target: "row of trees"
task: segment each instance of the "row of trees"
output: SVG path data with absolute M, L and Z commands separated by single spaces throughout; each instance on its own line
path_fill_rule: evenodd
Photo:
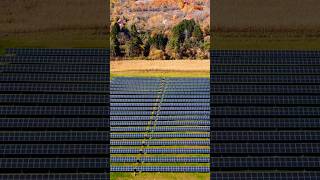
M 154 33 L 138 31 L 136 25 L 132 24 L 129 29 L 125 26 L 120 26 L 117 22 L 112 25 L 111 30 L 111 48 L 112 56 L 120 58 L 130 58 L 137 57 L 147 59 L 204 59 L 208 58 L 209 42 L 204 40 L 204 34 L 199 25 L 193 20 L 184 20 L 177 25 L 173 27 L 169 35 L 164 35 L 166 34 L 160 32 Z

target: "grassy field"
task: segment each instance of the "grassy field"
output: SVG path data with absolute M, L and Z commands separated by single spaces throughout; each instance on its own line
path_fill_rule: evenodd
M 111 173 L 111 179 L 114 180 L 208 180 L 211 178 L 210 177 L 209 173 L 136 173 L 138 174 L 130 173 Z
M 320 32 L 315 31 L 311 31 L 303 32 L 298 31 L 296 32 L 217 32 L 213 33 L 213 36 L 211 44 L 213 49 L 224 49 L 247 50 L 320 50 Z

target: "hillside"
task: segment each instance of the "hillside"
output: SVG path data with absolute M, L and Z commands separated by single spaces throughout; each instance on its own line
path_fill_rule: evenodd
M 111 16 L 114 21 L 114 18 L 123 16 L 129 19 L 129 22 L 136 24 L 139 29 L 154 31 L 159 30 L 163 31 L 167 31 L 180 22 L 184 19 L 194 19 L 201 24 L 202 28 L 209 28 L 210 20 L 210 0 L 149 0 L 113 0 L 111 6 Z

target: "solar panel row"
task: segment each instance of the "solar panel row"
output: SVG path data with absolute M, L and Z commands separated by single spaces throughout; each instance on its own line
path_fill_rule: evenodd
M 109 165 L 109 112 L 109 73 L 108 50 L 104 49 L 7 49 L 8 56 L 0 57 L 0 148 L 0 179 L 38 180 L 59 179 L 109 179 L 108 169 Z
M 210 172 L 210 168 L 209 167 L 195 166 L 140 166 L 136 167 L 130 166 L 114 166 L 110 168 L 112 172 L 203 172 L 207 173 Z
M 108 168 L 109 164 L 107 159 L 103 158 L 0 158 L 0 167 L 2 170 L 7 169 L 21 169 L 19 170 L 26 169 L 73 169 L 101 169 Z
M 155 95 L 159 93 L 156 91 L 111 91 L 111 94 L 114 95 L 144 95 Z M 169 95 L 209 95 L 210 92 L 208 91 L 199 92 L 189 91 L 166 91 L 166 94 Z
M 150 124 L 152 125 L 156 124 L 158 126 L 210 126 L 210 121 L 159 121 L 150 123 L 149 121 L 111 121 L 110 124 L 112 126 L 146 126 Z M 1 125 L 1 120 L 0 123 Z
M 69 56 L 67 55 L 76 56 L 103 56 L 107 58 L 109 54 L 109 50 L 107 49 L 101 49 L 95 48 L 89 49 L 79 48 L 65 49 L 67 48 L 60 49 L 40 48 L 7 48 L 6 50 L 6 54 L 14 54 L 18 56 L 52 56 Z
M 16 92 L 29 93 L 31 92 L 36 93 L 85 93 L 85 94 L 89 93 L 94 94 L 98 93 L 103 94 L 108 91 L 109 86 L 108 84 L 104 84 L 98 83 L 87 85 L 89 84 L 83 83 L 46 83 L 48 82 L 40 83 L 26 82 L 16 83 L 12 83 L 9 82 L 5 83 L 1 83 L 0 90 L 0 92 L 5 93 L 18 93 Z
M 179 162 L 188 163 L 209 163 L 210 161 L 211 160 L 207 157 L 143 157 L 139 158 L 135 157 L 111 157 L 111 162 L 124 163 L 144 162 L 149 163 L 164 163 L 162 162 L 169 163 Z
M 162 134 L 156 133 L 152 133 L 148 134 L 142 133 L 111 133 L 111 136 L 110 134 L 111 139 L 135 139 L 154 138 L 209 138 L 211 134 L 207 133 L 188 133 L 190 134 L 182 133 L 174 133 L 168 134 L 160 133 Z
M 289 94 L 318 94 L 318 93 L 320 89 L 320 85 L 315 85 L 311 84 L 305 85 L 301 85 L 297 84 L 295 85 L 285 84 L 287 85 L 282 84 L 276 85 L 272 84 L 268 85 L 260 84 L 262 85 L 254 84 L 220 84 L 212 87 L 211 92 L 214 94 Z
M 5 66 L 0 66 L 0 72 L 3 73 L 76 73 L 81 74 L 81 73 L 102 74 L 108 74 L 105 69 L 109 66 L 105 64 L 95 65 L 82 64 L 78 65 L 72 64 L 73 65 L 65 64 L 9 64 Z
M 2 56 L 0 57 L 0 61 L 1 63 L 22 64 L 28 65 L 35 64 L 55 64 L 59 65 L 64 64 L 64 65 L 69 64 L 88 64 L 100 64 L 104 66 L 109 63 L 108 58 L 106 58 L 102 56 Z
M 45 104 L 58 103 L 77 104 L 81 103 L 96 104 L 104 104 L 108 103 L 106 99 L 108 98 L 108 96 L 103 94 L 100 95 L 94 94 L 89 95 L 85 94 L 34 94 L 0 94 L 0 103 L 41 103 Z
M 162 99 L 162 103 L 195 103 L 210 103 L 210 99 L 208 98 L 206 99 Z M 147 99 L 110 99 L 110 102 L 115 103 L 129 103 L 127 104 L 135 103 L 139 103 L 137 104 L 144 103 L 154 103 L 157 101 L 154 99 L 149 98 Z
M 262 50 L 213 50 L 215 51 L 211 51 L 211 57 L 271 57 L 276 57 L 287 58 L 291 57 L 298 58 L 311 58 L 309 57 L 319 58 L 320 56 L 320 52 L 318 51 L 303 51 L 285 50 L 287 51 L 281 50 L 266 50 L 268 51 Z
M 197 121 L 206 120 L 210 120 L 210 116 L 204 116 L 200 115 L 196 116 L 194 115 L 192 116 L 158 116 L 157 119 L 159 121 L 192 121 L 190 120 Z M 111 116 L 110 119 L 112 121 L 149 121 L 151 117 L 141 116 Z
M 110 131 L 111 130 L 113 132 L 143 132 L 147 131 L 164 132 L 184 132 L 182 131 L 189 132 L 206 132 L 210 131 L 210 127 L 209 126 L 205 127 L 206 126 L 201 126 L 199 127 L 111 127 Z
M 320 96 L 314 95 L 213 95 L 212 99 L 215 100 L 211 103 L 219 105 L 236 105 L 247 104 L 268 105 L 272 104 L 283 105 L 297 105 L 306 104 L 315 105 L 320 103 Z
M 196 115 L 210 115 L 210 111 L 160 111 L 159 115 L 168 116 L 179 116 Z M 133 116 L 148 116 L 150 117 L 152 112 L 150 111 L 110 111 L 110 115 L 113 116 L 126 116 L 124 115 Z
M 260 155 L 269 154 L 286 154 L 290 155 L 295 154 L 302 154 L 300 155 L 309 154 L 319 154 L 320 150 L 320 144 L 318 143 L 215 143 L 211 145 L 215 148 L 213 150 L 215 154 L 219 155 L 220 154 L 239 154 L 239 155 L 243 154 L 247 155 L 248 154 L 262 154 Z
M 109 178 L 109 175 L 106 173 L 97 174 L 81 173 L 72 174 L 68 173 L 54 174 L 43 174 L 39 173 L 37 174 L 0 174 L 0 180 L 105 180 Z
M 175 103 L 166 102 L 162 102 L 161 105 L 161 107 L 193 107 L 191 108 L 198 107 L 205 107 L 210 106 L 210 103 L 196 103 L 198 102 L 190 103 L 183 103 L 179 102 Z M 110 103 L 110 106 L 115 107 L 148 107 L 153 106 L 155 105 L 155 101 L 154 103 L 116 103 L 112 102 L 114 103 Z
M 318 96 L 320 92 L 319 84 L 320 60 L 320 52 L 316 51 L 212 51 L 211 56 L 211 137 L 211 179 L 316 179 L 319 175 L 311 171 L 319 168 L 320 148 L 318 143 L 320 139 L 319 108 Z
M 211 178 L 216 179 L 228 180 L 233 179 L 241 180 L 256 179 L 267 180 L 274 179 L 289 180 L 298 179 L 296 180 L 319 179 L 320 177 L 320 172 L 316 171 L 300 171 L 296 172 L 284 171 L 276 171 L 278 172 L 272 171 L 265 171 L 261 172 L 215 172 L 211 173 Z
M 247 74 L 251 75 L 256 74 L 290 74 L 294 75 L 301 74 L 320 74 L 320 69 L 316 66 L 276 66 L 276 67 L 272 65 L 268 66 L 264 65 L 265 66 L 252 66 L 226 65 L 215 65 L 214 67 L 213 65 L 213 70 L 216 75 L 219 74 L 223 75 L 232 74 Z
M 209 111 L 210 109 L 210 107 L 209 106 L 205 107 L 201 107 L 197 106 L 190 107 L 184 106 L 185 107 L 173 106 L 162 106 L 160 107 L 161 111 Z M 113 111 L 151 111 L 155 108 L 153 107 L 140 107 L 142 106 L 136 107 L 135 106 L 129 107 L 123 107 L 117 106 L 119 107 L 110 107 L 110 110 Z
M 210 149 L 200 148 L 159 148 L 146 148 L 142 149 L 126 148 L 111 148 L 111 154 L 208 154 L 210 153 Z
M 214 57 L 214 62 L 213 60 L 210 64 L 212 68 L 213 67 L 217 65 L 240 65 L 238 66 L 245 65 L 273 65 L 275 64 L 279 66 L 288 65 L 292 65 L 311 66 L 316 66 L 320 65 L 319 59 L 317 56 L 316 58 L 312 57 L 285 57 L 287 58 L 279 57 L 272 57 L 252 56 L 248 56 L 244 57 L 238 56 L 240 57 L 226 56 L 222 56 L 220 57 Z
M 234 129 L 232 128 L 243 129 L 249 128 L 254 129 L 307 129 L 317 129 L 320 125 L 320 121 L 316 118 L 308 118 L 310 117 L 302 118 L 285 118 L 274 117 L 270 118 L 215 118 L 215 120 L 213 123 L 213 128 L 218 127 L 223 128 L 227 128 Z
M 42 82 L 49 83 L 47 82 L 64 83 L 72 83 L 70 82 L 77 83 L 90 83 L 94 84 L 101 83 L 108 83 L 109 75 L 105 74 L 57 74 L 37 73 L 12 73 L 14 74 L 8 73 L 1 73 L 0 76 L 0 82 Z
M 104 144 L 1 144 L 0 147 L 0 154 L 3 155 L 14 155 L 18 156 L 35 155 L 68 155 L 72 156 L 73 155 L 94 155 L 101 154 L 107 156 L 108 145 Z
M 1 131 L 0 134 L 0 142 L 9 142 L 7 143 L 14 142 L 50 142 L 48 143 L 55 142 L 77 142 L 88 143 L 105 142 L 107 138 L 108 140 L 109 135 L 110 134 L 104 131 L 57 131 L 58 129 L 55 131 L 20 131 L 16 130 L 8 131 Z
M 164 140 L 158 141 L 160 140 L 154 140 L 150 141 L 150 140 L 145 141 L 129 140 L 111 140 L 110 143 L 111 146 L 140 146 L 144 145 L 149 146 L 190 146 L 208 146 L 210 145 L 210 141 L 208 140 L 189 140 L 185 141 L 177 140 Z
M 222 131 L 216 130 L 212 132 L 211 133 L 212 141 L 219 142 L 305 142 L 303 141 L 310 142 L 315 142 L 320 140 L 320 131 L 314 130 L 313 131 L 309 130 L 299 130 L 295 131 L 285 130 L 280 131 L 280 130 L 273 129 L 273 130 L 266 131 L 262 130 L 254 130 L 250 131 L 246 130 L 238 131 L 226 131 L 220 130 Z
M 171 172 L 180 171 L 172 169 L 169 171 L 161 167 L 167 168 L 170 163 L 180 163 L 181 167 L 186 165 L 183 163 L 206 163 L 208 168 L 209 158 L 196 157 L 192 158 L 188 157 L 192 154 L 204 155 L 209 153 L 209 114 L 210 109 L 209 104 L 210 93 L 209 88 L 209 79 L 185 79 L 167 78 L 163 79 L 159 78 L 112 78 L 111 87 L 111 129 L 111 154 L 119 154 L 110 161 L 117 164 L 117 171 L 140 171 Z M 144 162 L 154 166 L 152 170 L 148 169 L 128 169 L 125 163 L 138 163 L 138 167 L 142 166 Z M 184 172 L 208 172 L 201 169 L 185 169 Z M 161 154 L 165 157 L 148 157 L 143 154 Z M 176 154 L 185 155 L 186 158 L 176 157 Z M 136 158 L 136 154 L 140 154 L 140 158 Z M 153 163 L 161 163 L 160 167 L 155 167 L 159 165 Z M 193 140 L 188 138 L 197 138 Z M 133 156 L 126 157 L 131 154 Z M 153 148 L 149 147 L 156 146 Z

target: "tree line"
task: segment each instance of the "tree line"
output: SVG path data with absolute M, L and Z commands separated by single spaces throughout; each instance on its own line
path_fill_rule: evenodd
M 166 34 L 162 32 L 152 32 L 138 31 L 136 26 L 134 23 L 127 27 L 127 25 L 118 24 L 118 20 L 112 24 L 110 35 L 111 46 L 110 47 L 112 56 L 120 59 L 123 58 L 127 59 L 130 58 L 155 59 L 171 60 L 172 59 L 207 59 L 210 46 L 210 40 L 203 38 L 209 34 L 205 34 L 198 23 L 197 23 L 193 19 L 189 20 L 183 20 L 171 29 L 170 33 Z

